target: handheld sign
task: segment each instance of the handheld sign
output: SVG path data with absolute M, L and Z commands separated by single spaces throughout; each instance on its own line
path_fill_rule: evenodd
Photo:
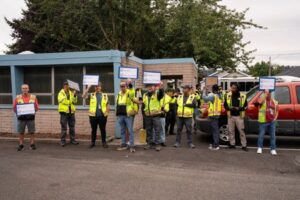
M 97 75 L 84 75 L 83 80 L 83 85 L 98 85 L 99 81 L 99 76 Z
M 161 81 L 161 72 L 151 71 L 144 71 L 143 76 L 143 83 L 146 84 L 159 84 Z
M 259 90 L 263 91 L 265 90 L 274 91 L 275 89 L 276 78 L 272 77 L 260 77 L 259 80 Z
M 119 79 L 138 79 L 138 68 L 136 67 L 124 67 L 120 66 L 119 69 Z
M 17 112 L 17 116 L 28 115 L 34 115 L 35 113 L 35 107 L 33 103 L 28 103 L 30 104 L 17 104 L 16 108 Z
M 216 84 L 218 85 L 218 76 L 208 76 L 210 77 L 206 77 L 205 80 L 205 84 L 209 91 L 210 90 L 211 91 L 212 90 L 212 86 Z
M 67 80 L 68 84 L 70 88 L 75 90 L 79 92 L 80 92 L 80 89 L 79 84 L 70 80 Z

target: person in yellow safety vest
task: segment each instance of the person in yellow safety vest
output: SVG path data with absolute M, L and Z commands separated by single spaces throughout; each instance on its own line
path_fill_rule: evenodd
M 24 137 L 26 126 L 30 135 L 30 149 L 32 150 L 36 150 L 35 139 L 34 132 L 35 134 L 35 114 L 38 110 L 39 108 L 38 101 L 35 95 L 29 93 L 29 86 L 28 84 L 24 84 L 21 86 L 22 94 L 18 95 L 14 101 L 13 105 L 13 109 L 16 114 L 17 118 L 17 131 L 19 135 L 19 145 L 17 150 L 20 151 L 24 150 Z M 25 105 L 23 104 L 32 104 L 31 107 L 32 105 L 31 113 L 22 113 L 21 107 Z
M 75 104 L 77 103 L 78 99 L 78 98 L 74 89 L 72 92 L 67 81 L 63 85 L 63 89 L 61 89 L 58 95 L 58 111 L 60 114 L 61 134 L 61 145 L 63 148 L 66 144 L 66 140 L 67 128 L 69 125 L 70 143 L 73 144 L 78 145 L 79 143 L 75 138 L 75 115 L 76 109 Z
M 277 155 L 276 148 L 276 138 L 275 134 L 276 130 L 276 122 L 278 115 L 278 102 L 274 99 L 272 98 L 271 94 L 267 89 L 261 96 L 257 103 L 259 106 L 258 123 L 259 121 L 259 135 L 257 145 L 258 146 L 257 153 L 261 155 L 263 148 L 264 135 L 266 131 L 269 133 L 270 137 L 270 146 L 271 152 L 270 150 L 271 155 Z
M 207 86 L 203 92 L 202 98 L 203 98 L 206 103 L 207 101 L 209 105 L 208 110 L 208 115 L 211 127 L 212 133 L 212 144 L 210 144 L 209 149 L 212 150 L 219 150 L 219 118 L 221 114 L 222 104 L 221 96 L 219 93 L 218 89 L 219 89 L 217 84 L 216 84 L 212 86 L 212 93 L 209 93 L 208 95 L 208 90 Z
M 135 152 L 134 141 L 133 120 L 133 118 L 135 114 L 134 107 L 133 103 L 138 103 L 137 99 L 135 98 L 130 97 L 129 91 L 126 87 L 126 82 L 121 82 L 120 85 L 120 91 L 116 99 L 116 110 L 117 120 L 120 126 L 121 132 L 121 138 L 122 142 L 120 147 L 116 149 L 120 151 L 129 149 L 131 151 L 130 152 L 134 153 Z M 129 146 L 127 145 L 126 140 L 126 129 L 128 129 L 129 135 Z
M 197 105 L 195 109 L 193 117 L 194 121 L 193 130 L 194 128 L 194 134 L 198 133 L 197 132 L 196 119 L 198 115 L 199 117 L 200 112 L 201 100 L 202 99 L 201 96 L 202 96 L 200 92 L 199 87 L 200 87 L 199 84 L 196 84 L 196 88 L 194 92 L 193 93 L 195 96 L 195 100 L 196 98 Z
M 224 103 L 226 93 L 227 92 L 223 90 L 222 86 L 219 86 L 219 91 L 218 91 L 221 96 L 222 103 L 223 101 Z
M 145 87 L 147 87 L 147 91 L 143 96 L 143 104 L 145 119 L 145 123 L 147 135 L 147 144 L 144 148 L 145 150 L 150 149 L 154 149 L 154 147 L 156 151 L 160 151 L 159 138 L 161 132 L 162 127 L 160 117 L 162 113 L 162 109 L 161 106 L 160 101 L 163 97 L 163 90 L 161 89 L 160 88 L 157 92 L 154 85 L 153 84 L 149 84 Z M 154 129 L 154 134 L 153 132 Z
M 162 128 L 160 135 L 160 141 L 159 141 L 161 146 L 166 147 L 166 134 L 165 130 L 166 124 L 166 116 L 169 111 L 170 111 L 170 107 L 169 103 L 171 102 L 173 93 L 173 92 L 169 90 L 171 89 L 167 89 L 165 93 L 163 98 L 160 100 L 161 110 L 162 108 L 162 113 L 160 117 L 161 123 L 161 130 Z
M 135 99 L 137 97 L 135 88 L 134 87 L 131 79 L 128 79 L 126 82 L 128 93 L 129 91 L 129 96 L 131 99 Z M 139 106 L 139 104 L 134 102 L 133 103 L 133 104 L 135 115 L 138 114 Z
M 174 135 L 174 129 L 176 121 L 177 107 L 177 98 L 180 92 L 181 91 L 177 88 L 178 89 L 171 89 L 169 93 L 170 93 L 171 96 L 172 92 L 174 94 L 170 97 L 172 98 L 169 104 L 169 111 L 167 113 L 166 118 L 166 122 L 165 133 L 170 135 Z
M 106 129 L 107 119 L 110 108 L 108 96 L 107 94 L 102 92 L 102 84 L 100 81 L 95 87 L 95 88 L 94 92 L 89 94 L 88 92 L 90 91 L 91 85 L 88 86 L 88 87 L 83 94 L 82 97 L 89 100 L 89 116 L 91 128 L 92 129 L 91 134 L 91 143 L 89 147 L 91 148 L 95 147 L 97 131 L 98 127 L 99 126 L 101 133 L 102 145 L 104 148 L 108 148 L 108 146 L 106 140 Z
M 192 149 L 196 148 L 195 147 L 195 146 L 192 142 L 192 122 L 193 118 L 194 110 L 196 107 L 196 99 L 194 94 L 192 94 L 192 85 L 183 85 L 183 94 L 177 97 L 177 125 L 176 142 L 174 145 L 175 149 L 176 148 L 180 147 L 181 139 L 181 133 L 183 129 L 184 125 L 186 127 L 187 137 L 188 146 Z
M 248 151 L 247 145 L 247 141 L 244 129 L 244 121 L 245 111 L 247 107 L 247 99 L 246 95 L 240 92 L 237 84 L 233 83 L 231 86 L 231 92 L 225 94 L 224 106 L 227 111 L 227 116 L 229 135 L 229 148 L 235 148 L 235 129 L 237 128 L 239 132 L 243 151 Z

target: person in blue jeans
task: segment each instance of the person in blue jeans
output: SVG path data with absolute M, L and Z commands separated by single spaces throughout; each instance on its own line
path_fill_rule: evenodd
M 264 136 L 267 131 L 270 135 L 270 149 L 271 149 L 270 153 L 273 155 L 277 155 L 276 148 L 276 139 L 275 135 L 276 129 L 276 120 L 278 116 L 278 104 L 276 100 L 274 100 L 271 96 L 271 94 L 267 89 L 261 96 L 257 103 L 259 107 L 258 119 L 259 125 L 259 135 L 257 145 L 258 146 L 257 153 L 262 155 Z

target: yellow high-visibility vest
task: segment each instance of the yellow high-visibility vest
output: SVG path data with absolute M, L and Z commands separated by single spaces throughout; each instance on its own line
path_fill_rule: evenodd
M 16 98 L 17 102 L 17 104 L 24 104 L 24 99 L 23 101 L 22 95 L 18 95 Z M 28 95 L 30 95 L 29 102 L 30 103 L 35 103 L 36 99 L 36 96 L 31 94 Z
M 266 99 L 263 104 L 259 107 L 258 122 L 260 123 L 264 123 L 268 122 L 266 120 L 266 106 L 267 108 L 266 103 Z M 278 102 L 276 100 L 272 99 L 275 105 L 275 114 L 278 112 L 276 108 L 278 104 Z
M 160 102 L 157 97 L 157 92 L 153 92 L 152 96 L 150 98 L 150 103 L 149 100 L 147 93 L 146 92 L 143 96 L 144 110 L 146 116 L 153 116 L 160 115 L 162 113 L 161 108 Z
M 165 112 L 169 112 L 170 108 L 169 105 L 172 100 L 172 99 L 169 95 L 165 94 L 163 98 L 160 100 L 160 105 L 162 109 L 163 107 Z
M 233 107 L 232 106 L 232 93 L 230 92 L 226 94 L 226 102 L 229 108 Z M 243 107 L 245 103 L 247 98 L 245 94 L 240 93 L 240 105 L 238 106 Z M 245 117 L 245 111 L 240 111 L 240 117 L 243 118 Z M 231 117 L 231 113 L 229 109 L 227 112 L 227 116 L 230 117 Z
M 75 97 L 73 93 L 69 89 L 69 99 L 68 101 L 67 96 L 63 88 L 59 93 L 58 96 L 58 102 L 59 104 L 58 108 L 58 112 L 66 113 L 70 113 L 69 108 L 70 106 L 71 108 L 71 113 L 75 113 L 76 109 L 75 105 L 77 102 L 77 96 Z
M 132 89 L 128 89 L 130 99 L 135 99 L 136 97 L 136 92 L 134 88 L 130 88 Z M 133 107 L 135 114 L 138 114 L 139 106 L 138 104 L 133 102 Z
M 126 110 L 127 116 L 131 116 L 135 115 L 135 113 L 132 99 L 129 96 L 129 92 L 127 89 L 126 91 L 123 95 L 122 91 L 120 91 L 116 99 L 116 106 L 126 106 Z
M 97 106 L 100 106 L 97 103 L 97 96 L 96 94 L 98 93 L 94 92 L 96 93 L 91 93 L 90 99 L 89 116 L 95 117 L 96 115 Z M 107 116 L 108 115 L 107 110 L 108 99 L 108 95 L 106 93 L 102 93 L 101 106 L 102 114 L 103 112 L 104 116 Z
M 210 117 L 216 116 L 220 116 L 221 114 L 221 109 L 222 100 L 220 99 L 218 94 L 214 94 L 214 102 L 209 102 L 208 115 Z
M 184 100 L 184 96 L 182 95 L 179 96 L 177 100 L 178 107 L 177 110 L 177 115 L 178 117 L 191 118 L 193 117 L 194 109 L 194 108 L 184 106 L 184 104 L 188 104 L 192 104 L 195 98 L 195 95 L 194 94 L 190 94 L 186 102 L 185 103 L 183 102 Z

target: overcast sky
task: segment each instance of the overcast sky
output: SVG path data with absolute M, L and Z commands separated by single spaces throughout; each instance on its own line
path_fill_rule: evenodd
M 226 5 L 232 9 L 236 9 L 240 11 L 248 8 L 250 9 L 247 14 L 247 18 L 252 20 L 260 25 L 267 27 L 269 29 L 251 29 L 244 32 L 244 41 L 252 41 L 248 48 L 249 49 L 258 49 L 254 54 L 256 61 L 267 60 L 270 55 L 272 58 L 272 62 L 287 65 L 300 65 L 300 14 L 299 10 L 300 6 L 300 0 L 224 0 L 220 3 Z M 21 8 L 25 8 L 24 0 L 1 0 L 0 13 L 0 53 L 7 49 L 5 45 L 12 42 L 12 38 L 10 37 L 11 31 L 7 24 L 4 22 L 4 17 L 11 19 L 21 17 Z

